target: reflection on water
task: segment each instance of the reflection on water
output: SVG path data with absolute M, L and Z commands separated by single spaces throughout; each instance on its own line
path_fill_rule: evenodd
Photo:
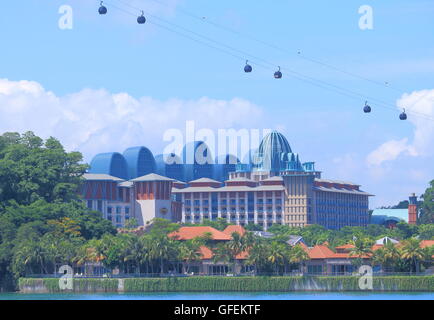
M 127 293 L 123 294 L 111 293 L 85 294 L 34 294 L 4 293 L 0 294 L 0 300 L 244 300 L 339 300 L 434 300 L 434 292 L 417 293 L 403 292 L 309 292 L 269 293 L 265 292 L 245 293 L 229 293 L 220 292 L 216 293 Z

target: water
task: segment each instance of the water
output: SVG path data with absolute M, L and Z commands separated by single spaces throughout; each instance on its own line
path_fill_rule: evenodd
M 75 294 L 71 293 L 57 294 L 33 294 L 11 293 L 0 293 L 0 300 L 434 300 L 434 292 L 422 292 L 418 293 L 408 292 L 305 292 L 269 293 L 265 292 L 239 293 L 229 293 L 219 292 L 217 293 L 120 293 Z

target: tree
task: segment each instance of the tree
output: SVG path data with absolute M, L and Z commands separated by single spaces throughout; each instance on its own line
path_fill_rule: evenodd
M 66 202 L 74 199 L 78 199 L 77 187 L 81 184 L 81 177 L 88 167 L 87 165 L 80 163 L 82 160 L 82 155 L 77 152 L 66 153 L 59 141 L 51 137 L 44 142 L 42 139 L 36 136 L 31 132 L 27 132 L 21 136 L 13 134 L 5 134 L 2 136 L 3 146 L 0 152 L 0 202 L 6 202 L 13 200 L 20 204 L 29 204 L 39 199 L 43 199 L 49 202 L 59 201 Z
M 245 228 L 248 231 L 263 231 L 263 227 L 259 225 L 250 223 L 246 225 Z
M 246 264 L 247 265 L 254 266 L 255 271 L 256 273 L 260 273 L 264 271 L 266 269 L 267 265 L 267 248 L 266 244 L 262 241 L 258 239 L 251 247 L 249 251 L 249 254 L 245 262 Z
M 422 224 L 418 226 L 418 231 L 420 241 L 421 240 L 434 240 L 434 224 Z
M 138 224 L 138 222 L 136 218 L 130 218 L 132 219 L 128 219 L 125 223 L 125 228 L 130 229 L 132 229 L 137 228 Z
M 361 266 L 363 262 L 363 259 L 368 257 L 373 254 L 372 253 L 371 246 L 372 248 L 372 242 L 370 239 L 364 238 L 355 238 L 351 243 L 355 246 L 354 247 L 350 249 L 350 256 L 352 256 L 356 257 L 355 263 L 357 266 Z
M 408 260 L 411 264 L 410 272 L 415 271 L 415 272 L 419 272 L 420 264 L 420 262 L 424 260 L 425 256 L 425 254 L 424 250 L 420 247 L 420 240 L 419 240 L 415 238 L 411 238 L 402 241 L 402 247 L 400 248 L 401 254 L 402 259 Z
M 151 237 L 152 241 L 150 252 L 153 259 L 159 262 L 160 272 L 162 274 L 164 274 L 166 262 L 174 260 L 179 256 L 179 252 L 177 247 L 174 241 L 168 238 L 166 234 L 158 234 L 160 235 L 155 235 Z
M 429 187 L 427 188 L 425 192 L 421 197 L 423 200 L 420 217 L 418 222 L 422 224 L 433 224 L 434 222 L 434 180 L 432 180 Z
M 228 220 L 223 218 L 218 218 L 217 220 L 213 221 L 206 219 L 200 224 L 198 225 L 205 226 L 210 226 L 218 230 L 222 231 L 230 224 L 226 221 Z
M 180 257 L 179 257 L 181 261 L 185 261 L 187 263 L 186 272 L 189 273 L 189 268 L 190 264 L 201 260 L 202 254 L 200 253 L 201 241 L 197 241 L 197 239 L 193 239 L 191 240 L 183 241 L 180 246 Z
M 285 261 L 289 255 L 288 252 L 288 246 L 284 243 L 276 241 L 272 241 L 268 249 L 268 255 L 267 260 L 274 266 L 274 270 L 275 274 L 279 274 L 279 267 L 285 264 Z
M 387 241 L 382 248 L 379 249 L 373 252 L 373 262 L 382 266 L 382 270 L 388 272 L 391 268 L 393 272 L 395 266 L 399 263 L 400 255 L 400 253 L 398 249 L 394 243 L 390 241 Z
M 309 256 L 308 254 L 303 247 L 299 244 L 298 244 L 291 248 L 289 256 L 289 262 L 299 264 L 299 269 L 301 272 L 303 268 L 302 267 L 305 261 L 309 260 Z

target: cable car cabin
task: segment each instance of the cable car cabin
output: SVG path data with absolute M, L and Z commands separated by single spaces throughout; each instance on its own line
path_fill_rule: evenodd
M 246 64 L 244 68 L 244 70 L 247 74 L 248 73 L 252 72 L 252 66 L 248 64 L 248 60 L 247 59 Z
M 370 113 L 371 112 L 371 108 L 367 103 L 366 101 L 364 108 L 363 107 L 363 111 L 366 113 Z
M 100 15 L 104 15 L 107 14 L 107 8 L 104 6 L 102 1 L 101 0 L 100 6 L 98 11 Z
M 407 120 L 407 114 L 405 113 L 405 109 L 400 115 L 400 117 L 399 115 L 400 120 Z
M 280 79 L 282 78 L 282 74 L 280 70 L 280 66 L 279 65 L 279 70 L 274 73 L 274 78 L 276 79 Z
M 139 24 L 145 24 L 146 20 L 145 15 L 144 17 L 144 13 L 142 10 L 142 15 L 137 18 L 138 25 Z

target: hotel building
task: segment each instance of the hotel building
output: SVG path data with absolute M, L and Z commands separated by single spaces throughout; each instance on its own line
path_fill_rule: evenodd
M 321 179 L 321 172 L 317 171 L 313 162 L 301 163 L 298 154 L 293 153 L 285 137 L 277 132 L 272 132 L 263 139 L 258 149 L 247 163 L 228 161 L 223 164 L 183 164 L 178 161 L 167 161 L 167 157 L 161 156 L 153 157 L 148 148 L 140 147 L 127 149 L 123 156 L 119 153 L 99 154 L 92 160 L 90 172 L 84 175 L 85 181 L 82 190 L 82 194 L 89 208 L 100 211 L 118 227 L 122 227 L 127 220 L 134 217 L 142 226 L 155 217 L 165 218 L 174 221 L 188 223 L 199 223 L 206 219 L 213 220 L 221 218 L 238 225 L 257 224 L 265 230 L 274 224 L 283 224 L 294 227 L 301 227 L 311 224 L 318 224 L 330 229 L 339 229 L 345 226 L 366 226 L 369 222 L 369 194 L 361 190 L 359 185 L 347 182 Z M 203 148 L 204 142 L 196 142 L 190 150 L 196 151 L 199 146 Z M 182 156 L 168 155 L 173 159 L 186 159 L 185 148 Z M 232 159 L 229 154 L 225 159 Z

